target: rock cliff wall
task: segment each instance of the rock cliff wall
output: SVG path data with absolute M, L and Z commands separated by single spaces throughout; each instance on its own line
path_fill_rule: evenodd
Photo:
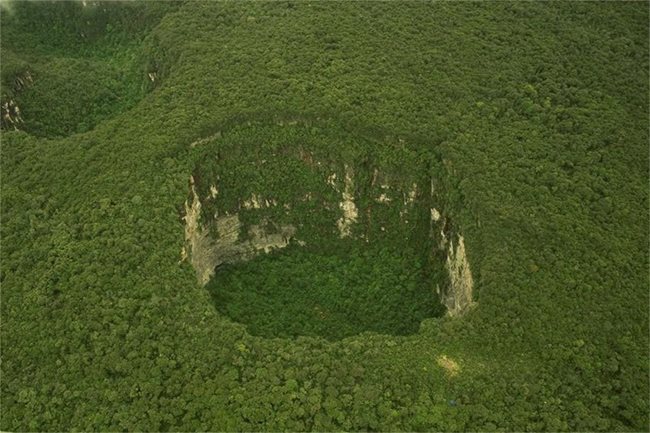
M 446 306 L 449 316 L 459 316 L 466 312 L 473 304 L 473 292 L 474 284 L 466 252 L 464 239 L 462 235 L 458 235 L 458 239 L 455 244 L 453 239 L 449 241 L 447 256 L 446 267 L 449 277 L 449 284 L 442 294 L 441 302 Z
M 260 225 L 251 225 L 247 230 L 247 237 L 242 236 L 242 226 L 238 214 L 220 216 L 216 217 L 211 227 L 201 224 L 201 202 L 194 186 L 194 180 L 192 176 L 190 180 L 191 190 L 190 198 L 185 203 L 185 245 L 182 252 L 182 260 L 189 258 L 192 265 L 196 272 L 198 282 L 202 286 L 206 284 L 214 274 L 216 268 L 222 264 L 248 260 L 261 253 L 267 253 L 275 249 L 286 247 L 296 232 L 295 228 L 290 225 L 281 225 L 277 227 L 277 231 L 272 233 Z M 211 229 L 217 232 L 212 234 Z

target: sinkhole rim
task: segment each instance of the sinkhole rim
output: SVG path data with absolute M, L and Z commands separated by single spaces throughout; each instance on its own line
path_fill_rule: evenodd
M 320 335 L 307 335 L 303 333 L 295 333 L 291 335 L 264 335 L 252 328 L 246 321 L 232 315 L 215 305 L 218 313 L 233 323 L 243 326 L 250 335 L 262 338 L 292 338 L 311 337 L 324 338 L 328 340 L 338 340 L 365 333 L 370 333 L 395 337 L 407 336 L 419 333 L 422 324 L 425 320 L 439 318 L 444 315 L 459 315 L 458 302 L 454 299 L 449 299 L 447 292 L 453 278 L 449 263 L 445 264 L 445 258 L 449 261 L 450 256 L 457 256 L 462 255 L 465 260 L 462 234 L 456 232 L 456 227 L 451 228 L 451 224 L 445 214 L 443 218 L 442 228 L 438 227 L 434 230 L 429 230 L 426 236 L 429 244 L 440 244 L 437 251 L 429 257 L 431 263 L 431 257 L 435 256 L 435 260 L 440 264 L 439 270 L 446 267 L 450 274 L 437 278 L 433 281 L 423 281 L 423 283 L 434 284 L 438 283 L 435 291 L 437 298 L 432 302 L 432 306 L 437 308 L 435 313 L 417 319 L 417 324 L 407 333 L 395 333 L 374 329 L 364 329 L 334 338 L 330 338 Z M 222 142 L 228 135 L 231 129 L 235 130 L 236 137 L 243 137 L 243 144 L 249 144 L 246 140 L 254 129 L 259 126 L 263 128 L 284 127 L 289 126 L 308 127 L 312 129 L 327 131 L 328 122 L 336 122 L 337 116 L 324 117 L 309 115 L 305 116 L 275 112 L 270 116 L 268 111 L 239 115 L 227 120 L 219 127 L 204 129 L 204 133 L 190 143 L 189 148 L 193 149 L 197 147 L 195 163 L 190 181 L 190 198 L 199 196 L 194 189 L 195 176 L 198 183 L 204 180 L 198 170 L 202 163 L 208 160 L 219 160 L 223 156 L 217 152 L 217 157 L 213 154 L 215 149 L 222 149 L 214 142 Z M 361 127 L 358 129 L 351 123 L 342 122 L 345 135 L 353 140 L 373 143 L 384 140 L 383 146 L 387 140 L 398 142 L 400 147 L 404 147 L 404 139 L 399 137 L 408 137 L 408 135 L 392 133 L 384 129 L 372 127 L 368 128 Z M 230 263 L 214 266 L 210 271 L 208 278 L 202 281 L 202 285 L 213 285 L 217 281 L 221 280 L 219 273 L 231 267 L 245 268 L 251 264 L 247 263 L 234 265 Z M 437 162 L 436 167 L 443 170 L 447 168 L 447 161 L 443 160 L 439 153 L 435 149 L 429 152 L 431 158 Z M 440 212 L 434 208 L 429 209 L 427 204 L 426 209 L 427 219 L 433 221 L 435 212 L 436 217 L 435 222 L 442 218 Z M 312 163 L 310 155 L 304 160 L 303 148 L 300 148 L 301 158 L 305 161 Z M 434 232 L 438 230 L 444 241 L 440 243 L 433 237 L 440 237 Z M 465 263 L 457 266 L 461 271 L 464 266 L 469 274 L 469 265 Z M 432 176 L 431 183 L 431 195 L 433 198 L 433 186 L 434 182 Z M 207 199 L 205 189 L 201 196 L 201 200 Z M 248 202 L 257 200 L 254 192 Z M 292 246 L 298 238 L 291 235 Z M 421 143 L 421 138 L 415 137 L 413 141 Z M 212 223 L 216 223 L 217 215 L 215 212 Z M 443 246 L 450 249 L 441 254 Z M 260 257 L 254 257 L 251 262 L 259 261 Z M 470 286 L 469 303 L 473 305 L 471 299 L 471 288 Z M 239 200 L 244 200 L 246 195 L 239 195 Z M 466 306 L 460 305 L 460 309 L 467 311 Z M 462 248 L 462 254 L 457 254 L 460 249 L 459 244 Z M 214 271 L 218 266 L 217 275 L 213 275 Z M 444 210 L 444 206 L 439 206 L 438 209 Z M 189 205 L 186 201 L 186 211 Z M 457 246 L 454 251 L 454 242 Z M 237 159 L 236 155 L 231 159 Z M 213 300 L 213 294 L 209 293 Z M 216 197 L 216 187 L 214 192 Z M 183 254 L 187 254 L 184 249 Z M 197 268 L 197 277 L 199 273 Z

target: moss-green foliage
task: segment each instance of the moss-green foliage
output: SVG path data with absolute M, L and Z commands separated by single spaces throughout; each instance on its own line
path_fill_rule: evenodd
M 139 88 L 142 83 L 136 82 L 129 83 L 129 78 L 134 78 L 134 74 L 129 72 L 129 62 L 120 62 L 114 65 L 105 62 L 85 59 L 66 59 L 54 58 L 41 67 L 35 66 L 31 68 L 34 84 L 26 88 L 17 99 L 25 120 L 24 129 L 36 135 L 45 136 L 63 136 L 78 132 L 84 132 L 94 127 L 96 123 L 132 105 L 141 93 Z
M 1 318 L 0 431 L 124 430 L 242 430 L 641 431 L 648 427 L 648 37 L 648 3 L 639 2 L 481 2 L 477 3 L 295 2 L 186 2 L 159 16 L 137 37 L 123 39 L 144 51 L 141 81 L 150 67 L 159 70 L 160 83 L 126 110 L 114 112 L 87 132 L 51 140 L 14 130 L 2 133 Z M 210 131 L 256 112 L 294 113 L 335 118 L 358 129 L 345 131 L 351 138 L 378 127 L 397 137 L 417 136 L 416 155 L 435 153 L 439 197 L 458 231 L 463 232 L 480 304 L 464 319 L 426 319 L 417 334 L 401 337 L 368 333 L 333 342 L 318 338 L 272 339 L 254 336 L 215 309 L 207 290 L 198 289 L 192 268 L 178 262 L 184 236 L 179 216 L 199 150 L 187 146 Z M 67 28 L 59 18 L 24 27 L 2 10 L 2 89 L 7 71 L 39 63 L 44 71 L 52 51 L 46 36 L 31 36 L 20 46 L 11 32 L 46 35 L 35 28 Z M 56 42 L 56 57 L 94 59 L 95 48 Z M 437 362 L 445 354 L 461 368 L 452 378 Z M 142 2 L 137 7 L 154 12 L 162 2 Z M 49 122 L 29 117 L 25 109 L 25 122 Z
M 441 175 L 429 169 L 436 157 L 425 157 L 412 149 L 419 143 L 415 138 L 407 144 L 381 130 L 365 131 L 343 123 L 337 116 L 313 118 L 285 113 L 274 118 L 263 113 L 253 113 L 236 126 L 220 125 L 219 130 L 206 133 L 206 139 L 194 141 L 196 164 L 193 176 L 202 205 L 202 224 L 210 228 L 216 216 L 237 213 L 244 224 L 243 235 L 249 225 L 271 221 L 276 224 L 289 224 L 298 228 L 297 238 L 310 244 L 316 244 L 323 250 L 336 249 L 339 242 L 339 232 L 335 223 L 342 215 L 340 208 L 341 195 L 345 188 L 346 170 L 351 170 L 353 187 L 350 191 L 359 210 L 358 223 L 352 227 L 355 237 L 363 238 L 366 242 L 392 245 L 403 241 L 412 246 L 417 243 L 417 252 L 426 254 L 430 247 L 429 207 L 441 199 L 431 197 L 430 189 L 431 179 Z M 261 209 L 248 209 L 242 204 L 253 197 L 261 201 Z M 413 184 L 419 185 L 414 202 L 407 205 L 405 201 L 413 189 Z M 383 194 L 391 200 L 387 204 L 377 200 Z M 406 171 L 400 170 L 400 161 L 412 169 Z M 218 192 L 217 197 L 212 197 L 211 190 L 214 186 Z
M 2 82 L 2 100 L 13 99 L 20 108 L 24 122 L 19 128 L 38 136 L 64 136 L 92 129 L 97 123 L 131 107 L 154 85 L 146 74 L 159 72 L 149 61 L 142 44 L 146 31 L 159 21 L 161 15 L 177 6 L 175 2 L 165 2 L 149 7 L 140 2 L 121 2 L 39 1 L 35 2 L 8 2 L 2 18 L 3 61 Z M 14 80 L 29 71 L 31 79 L 24 87 L 16 88 Z
M 251 334 L 269 337 L 289 337 L 302 335 L 321 336 L 330 339 L 338 339 L 367 331 L 398 335 L 410 334 L 417 331 L 422 320 L 433 316 L 441 310 L 437 297 L 431 289 L 431 280 L 423 280 L 422 265 L 415 254 L 407 249 L 394 251 L 379 247 L 367 248 L 341 248 L 338 255 L 328 255 L 299 248 L 292 248 L 273 255 L 256 258 L 252 262 L 220 267 L 216 277 L 208 286 L 217 309 L 238 322 L 246 324 Z

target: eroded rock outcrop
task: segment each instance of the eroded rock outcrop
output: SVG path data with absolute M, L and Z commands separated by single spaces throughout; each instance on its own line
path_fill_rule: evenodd
M 474 304 L 472 298 L 473 289 L 474 285 L 469 263 L 467 257 L 463 235 L 459 235 L 456 244 L 452 239 L 449 241 L 446 266 L 449 276 L 449 285 L 443 292 L 441 301 L 445 305 L 450 316 L 458 316 L 463 314 Z
M 230 215 L 216 216 L 211 226 L 205 226 L 200 222 L 201 210 L 201 202 L 195 188 L 193 177 L 190 177 L 191 193 L 191 200 L 185 201 L 185 245 L 181 254 L 181 260 L 189 259 L 196 272 L 198 282 L 202 286 L 206 284 L 214 274 L 216 268 L 222 264 L 249 260 L 258 254 L 270 252 L 274 249 L 287 247 L 296 231 L 292 225 L 284 225 L 276 226 L 272 224 L 258 225 L 252 225 L 242 230 L 242 224 L 237 213 Z M 267 231 L 266 226 L 274 226 L 275 232 Z M 242 236 L 243 230 L 248 236 Z
M 7 129 L 11 127 L 15 130 L 18 130 L 18 125 L 24 122 L 21 113 L 20 109 L 16 103 L 13 99 L 9 99 L 1 104 L 2 117 L 2 125 L 3 129 Z
M 342 193 L 342 200 L 339 205 L 343 213 L 342 217 L 337 222 L 337 224 L 341 238 L 348 237 L 351 235 L 351 225 L 357 222 L 358 214 L 358 210 L 354 200 L 354 172 L 351 166 L 345 165 L 345 176 L 344 189 Z
M 466 249 L 464 237 L 453 226 L 447 217 L 442 214 L 436 207 L 430 207 L 430 233 L 433 243 L 433 254 L 443 259 L 448 281 L 443 287 L 438 286 L 436 290 L 440 298 L 441 303 L 446 307 L 448 316 L 461 316 L 474 306 L 473 296 L 474 284 Z
M 13 87 L 9 94 L 3 94 L 0 98 L 0 108 L 1 114 L 0 119 L 0 127 L 5 130 L 13 128 L 15 131 L 19 129 L 20 124 L 24 123 L 21 111 L 15 99 L 23 90 L 33 84 L 33 79 L 29 71 L 26 71 L 21 74 L 17 74 L 14 78 L 13 83 Z

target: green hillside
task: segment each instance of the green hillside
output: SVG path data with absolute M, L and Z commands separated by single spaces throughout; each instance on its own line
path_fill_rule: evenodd
M 644 2 L 351 2 L 336 1 L 216 2 L 4 1 L 0 3 L 1 208 L 0 233 L 0 431 L 646 431 L 650 430 L 649 137 L 649 4 Z

